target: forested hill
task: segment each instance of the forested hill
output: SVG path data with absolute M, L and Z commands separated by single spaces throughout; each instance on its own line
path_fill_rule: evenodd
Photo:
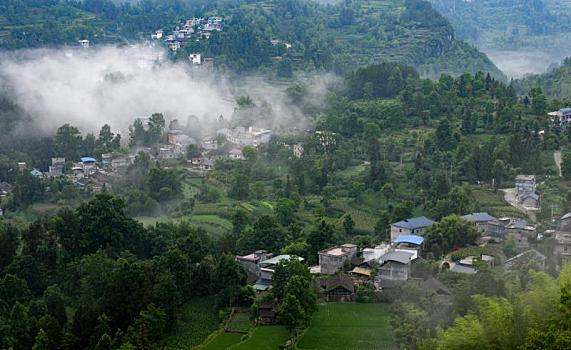
M 344 72 L 379 61 L 390 61 L 414 65 L 423 76 L 437 77 L 442 73 L 458 74 L 466 72 L 486 71 L 497 77 L 504 76 L 485 55 L 465 43 L 457 40 L 451 24 L 426 2 L 418 0 L 356 0 L 326 6 L 310 0 L 219 0 L 215 1 L 189 0 L 146 1 L 136 4 L 116 5 L 108 0 L 61 1 L 55 0 L 26 0 L 16 1 L 0 0 L 0 47 L 7 48 L 33 47 L 47 45 L 74 44 L 79 38 L 89 38 L 94 44 L 110 42 L 129 42 L 149 37 L 151 30 L 164 28 L 167 32 L 175 27 L 181 19 L 196 16 L 218 15 L 224 17 L 225 29 L 210 39 L 184 48 L 179 55 L 199 50 L 215 57 L 219 66 L 225 66 L 232 70 L 243 71 L 281 65 L 287 71 L 291 66 L 295 69 L 326 69 Z M 280 50 L 269 43 L 273 38 L 293 45 L 287 50 Z
M 513 50 L 529 47 L 541 48 L 550 47 L 556 47 L 567 43 L 571 37 L 571 24 L 568 20 L 568 16 L 571 12 L 571 5 L 567 1 L 557 0 L 483 0 L 473 1 L 451 0 L 429 0 L 437 10 L 449 19 L 454 26 L 459 37 L 483 48 L 499 49 L 504 50 L 508 49 Z
M 562 63 L 562 65 L 546 73 L 526 76 L 525 78 L 516 80 L 513 83 L 514 87 L 519 93 L 524 94 L 528 93 L 533 87 L 540 87 L 548 97 L 562 99 L 571 97 L 571 58 L 566 58 Z

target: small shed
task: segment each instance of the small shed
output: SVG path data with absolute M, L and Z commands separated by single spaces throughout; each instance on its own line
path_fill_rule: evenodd
M 258 324 L 269 325 L 277 323 L 276 310 L 276 306 L 274 301 L 265 301 L 259 303 L 258 308 Z
M 326 301 L 331 302 L 340 302 L 351 301 L 353 297 L 354 291 L 354 287 L 351 278 L 344 274 L 339 274 L 323 281 L 322 282 L 322 286 L 325 295 Z

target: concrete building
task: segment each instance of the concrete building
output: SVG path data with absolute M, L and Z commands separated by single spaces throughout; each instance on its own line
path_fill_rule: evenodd
M 400 234 L 408 235 L 412 234 L 422 236 L 427 228 L 433 225 L 435 222 L 423 216 L 422 217 L 418 217 L 404 220 L 391 224 L 391 242 L 394 242 Z
M 571 258 L 571 212 L 561 217 L 560 222 L 560 227 L 555 236 L 556 244 L 554 248 L 554 253 L 559 256 L 563 260 L 567 260 Z
M 272 259 L 273 254 L 267 251 L 263 250 L 258 250 L 250 254 L 242 256 L 236 256 L 236 259 L 244 269 L 247 272 L 253 273 L 259 276 L 260 270 L 260 262 L 265 260 Z
M 225 137 L 228 142 L 241 146 L 249 145 L 254 146 L 269 142 L 273 131 L 266 129 L 256 128 L 249 126 L 251 127 L 236 127 L 231 129 L 227 128 L 224 128 L 217 131 L 218 135 Z
M 64 172 L 65 164 L 65 158 L 61 157 L 55 157 L 51 159 L 51 164 L 49 168 L 48 176 L 53 177 L 62 176 Z
M 517 195 L 523 194 L 526 193 L 534 193 L 536 190 L 536 179 L 534 175 L 517 175 L 515 180 L 516 194 Z
M 344 264 L 352 259 L 357 255 L 358 249 L 357 245 L 351 244 L 343 244 L 343 245 L 326 249 L 319 252 L 319 260 L 320 272 L 324 274 L 334 274 L 343 268 Z
M 555 125 L 564 129 L 567 128 L 568 125 L 571 119 L 571 107 L 566 107 L 556 111 L 547 113 L 554 125 Z
M 409 278 L 411 270 L 411 263 L 413 255 L 412 253 L 406 252 L 391 251 L 383 255 L 380 259 L 380 266 L 378 272 L 378 276 L 380 280 L 401 281 L 405 281 Z

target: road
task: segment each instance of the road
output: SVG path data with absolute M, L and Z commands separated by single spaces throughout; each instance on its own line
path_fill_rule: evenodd
M 559 176 L 562 177 L 562 170 L 561 166 L 562 162 L 561 151 L 555 151 L 553 155 L 554 156 L 554 160 L 559 172 Z

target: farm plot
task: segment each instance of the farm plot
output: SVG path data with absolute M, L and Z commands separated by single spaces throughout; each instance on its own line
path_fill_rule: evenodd
M 299 349 L 310 350 L 326 349 L 331 350 L 340 349 L 349 350 L 353 349 L 366 350 L 377 350 L 396 349 L 393 340 L 392 332 L 389 322 L 389 313 L 387 304 L 332 303 L 319 305 L 318 311 L 314 316 L 310 327 L 297 344 Z

